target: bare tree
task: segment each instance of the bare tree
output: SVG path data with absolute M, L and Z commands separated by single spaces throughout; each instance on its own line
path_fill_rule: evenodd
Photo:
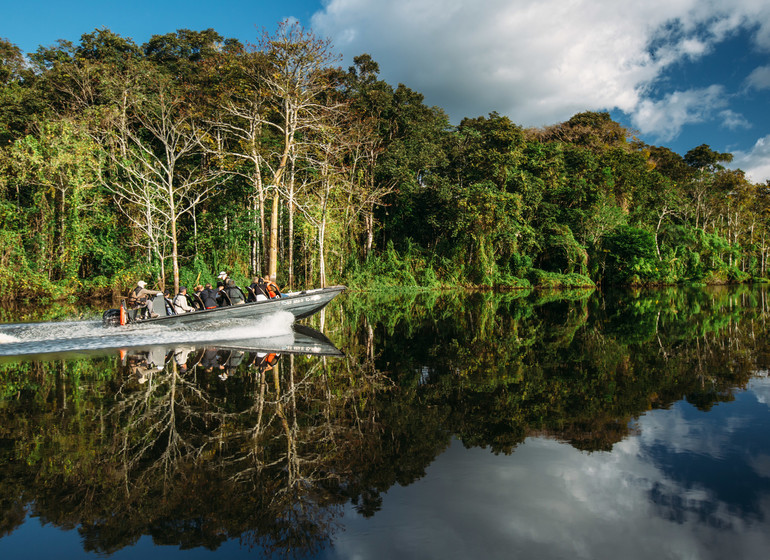
M 278 251 L 278 219 L 279 197 L 287 192 L 284 176 L 291 157 L 301 157 L 302 147 L 301 136 L 318 127 L 323 116 L 327 111 L 322 95 L 334 88 L 334 84 L 326 79 L 325 74 L 330 63 L 338 59 L 333 53 L 329 40 L 321 40 L 295 23 L 283 22 L 275 36 L 264 36 L 261 43 L 262 50 L 269 58 L 273 69 L 265 77 L 266 90 L 271 98 L 275 117 L 265 122 L 278 135 L 279 141 L 276 148 L 266 153 L 265 162 L 272 177 L 273 194 L 271 217 L 271 229 L 269 260 L 269 274 L 272 279 L 276 279 Z
M 267 192 L 263 177 L 263 168 L 266 164 L 263 145 L 266 123 L 270 114 L 269 98 L 264 86 L 264 77 L 267 67 L 266 58 L 261 52 L 232 55 L 232 63 L 242 75 L 242 79 L 233 81 L 236 85 L 225 93 L 219 102 L 217 118 L 208 121 L 222 137 L 222 141 L 209 148 L 222 156 L 232 159 L 241 164 L 229 166 L 228 172 L 241 177 L 253 188 L 249 200 L 249 211 L 252 216 L 251 222 L 253 226 L 250 233 L 250 264 L 253 274 L 260 271 L 264 257 L 263 253 L 265 246 L 265 204 Z
M 121 173 L 105 183 L 107 188 L 117 196 L 121 209 L 147 237 L 149 246 L 153 248 L 163 265 L 166 256 L 159 251 L 163 237 L 169 241 L 174 288 L 176 292 L 179 287 L 179 258 L 178 227 L 181 216 L 192 211 L 202 201 L 209 197 L 221 176 L 221 171 L 203 167 L 200 158 L 202 132 L 192 118 L 179 93 L 175 91 L 170 80 L 158 73 L 147 77 L 148 92 L 144 95 L 134 92 L 130 110 L 132 119 L 123 121 L 126 126 L 114 128 L 111 135 L 112 159 Z M 142 217 L 131 216 L 131 205 L 141 209 Z

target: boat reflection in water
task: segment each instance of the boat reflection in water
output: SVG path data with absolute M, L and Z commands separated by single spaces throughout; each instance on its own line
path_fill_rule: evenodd
M 206 373 L 216 372 L 220 380 L 225 380 L 235 374 L 240 369 L 261 372 L 269 371 L 276 365 L 283 355 L 297 355 L 339 357 L 345 356 L 323 333 L 305 325 L 292 325 L 292 334 L 273 337 L 250 338 L 226 341 L 200 341 L 124 348 L 118 349 L 122 365 L 129 368 L 130 372 L 136 375 L 140 384 L 145 383 L 154 372 L 162 371 L 171 366 L 176 366 L 181 373 L 199 369 Z

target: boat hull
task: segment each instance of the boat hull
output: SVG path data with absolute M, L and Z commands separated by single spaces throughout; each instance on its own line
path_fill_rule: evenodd
M 321 310 L 335 297 L 345 290 L 345 286 L 334 286 L 326 288 L 315 289 L 289 293 L 277 298 L 231 306 L 227 306 L 174 315 L 166 315 L 134 321 L 130 324 L 156 324 L 179 325 L 194 324 L 210 321 L 221 321 L 235 319 L 251 319 L 278 312 L 289 312 L 297 319 L 308 317 Z M 119 326 L 119 322 L 114 320 L 116 316 L 115 310 L 109 310 L 105 313 L 103 323 L 107 326 Z M 155 305 L 154 311 L 162 313 L 166 306 L 162 305 Z

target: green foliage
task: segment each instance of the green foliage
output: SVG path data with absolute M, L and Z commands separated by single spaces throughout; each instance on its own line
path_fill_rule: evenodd
M 655 251 L 655 243 L 653 234 L 648 231 L 630 226 L 620 226 L 603 237 L 601 246 L 605 256 L 604 279 L 611 283 L 629 283 L 634 284 L 656 282 L 660 279 L 661 273 Z
M 594 282 L 586 275 L 577 273 L 560 273 L 550 272 L 538 269 L 533 269 L 528 272 L 527 278 L 533 287 L 545 289 L 560 289 L 583 288 L 595 288 Z
M 345 280 L 348 286 L 354 289 L 381 290 L 410 290 L 462 286 L 462 271 L 452 270 L 451 265 L 448 261 L 427 256 L 414 244 L 407 243 L 405 252 L 397 252 L 391 242 L 381 255 L 373 255 L 362 263 L 356 260 L 351 260 L 346 271 Z
M 454 128 L 442 108 L 426 106 L 423 95 L 400 83 L 396 88 L 378 78 L 380 67 L 368 54 L 357 56 L 347 73 L 338 69 L 328 43 L 286 22 L 256 46 L 245 46 L 212 30 L 181 30 L 153 36 L 142 46 L 103 27 L 82 35 L 78 43 L 63 41 L 29 55 L 34 69 L 27 67 L 19 47 L 0 39 L 0 232 L 7 243 L 0 251 L 6 265 L 0 273 L 23 296 L 71 297 L 76 294 L 120 292 L 139 276 L 170 284 L 177 264 L 181 283 L 192 284 L 225 268 L 241 283 L 268 271 L 272 193 L 279 193 L 277 248 L 281 283 L 301 287 L 317 284 L 323 262 L 325 280 L 363 286 L 519 288 L 532 285 L 570 285 L 591 282 L 645 284 L 742 282 L 768 276 L 770 208 L 766 186 L 752 185 L 741 171 L 724 168 L 733 158 L 701 144 L 682 157 L 665 147 L 644 145 L 605 112 L 582 112 L 542 130 L 525 129 L 499 113 L 464 119 Z M 300 76 L 289 71 L 292 62 L 312 65 L 303 86 L 279 92 L 271 75 Z M 294 131 L 294 147 L 283 153 L 281 128 L 297 118 L 319 119 Z M 290 90 L 302 95 L 303 108 L 291 116 L 282 96 Z M 173 165 L 147 165 L 172 155 Z

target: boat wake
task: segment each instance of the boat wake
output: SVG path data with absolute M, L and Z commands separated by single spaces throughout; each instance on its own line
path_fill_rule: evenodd
M 101 321 L 80 321 L 0 325 L 0 357 L 71 352 L 85 352 L 115 348 L 124 348 L 159 345 L 218 343 L 234 342 L 240 340 L 291 336 L 294 317 L 290 312 L 279 312 L 256 319 L 236 319 L 212 323 L 175 327 L 150 323 L 121 328 L 104 328 Z

